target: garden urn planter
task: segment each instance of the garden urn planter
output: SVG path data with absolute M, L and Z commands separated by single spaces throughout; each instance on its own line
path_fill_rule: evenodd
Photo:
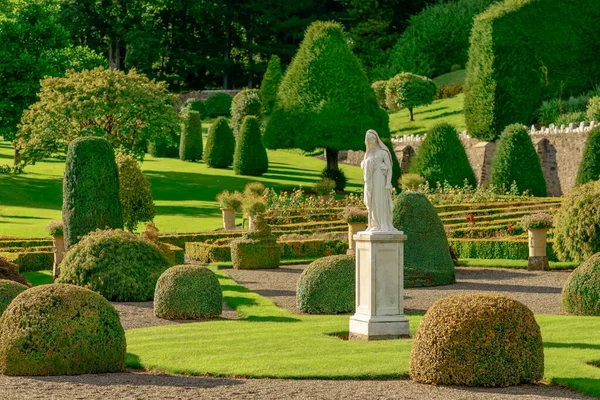
M 235 210 L 231 209 L 223 208 L 221 208 L 223 220 L 223 228 L 226 230 L 231 230 L 235 229 Z
M 548 271 L 549 269 L 548 259 L 546 251 L 547 247 L 547 242 L 546 233 L 548 229 L 544 228 L 540 229 L 528 229 L 528 236 L 529 249 L 528 268 L 529 271 Z
M 55 279 L 60 275 L 60 265 L 63 259 L 65 253 L 64 236 L 53 236 L 53 249 L 54 255 L 53 274 L 52 274 Z
M 355 253 L 356 244 L 354 239 L 354 235 L 361 231 L 365 231 L 367 227 L 367 224 L 362 222 L 348 222 L 348 239 L 349 247 L 347 251 L 347 255 L 354 255 Z

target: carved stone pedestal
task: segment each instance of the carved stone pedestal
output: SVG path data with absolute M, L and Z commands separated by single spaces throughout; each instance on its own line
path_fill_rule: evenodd
M 223 220 L 223 228 L 226 230 L 231 230 L 235 229 L 235 210 L 231 209 L 230 209 L 221 208 Z
M 549 264 L 546 250 L 547 246 L 547 240 L 546 236 L 547 229 L 528 229 L 529 245 L 528 271 L 549 271 Z
M 395 339 L 409 336 L 409 321 L 404 317 L 403 300 L 404 285 L 403 276 L 404 269 L 403 256 L 403 246 L 406 236 L 401 232 L 369 233 L 365 231 L 354 235 L 356 246 L 356 312 L 350 319 L 350 340 L 372 340 Z

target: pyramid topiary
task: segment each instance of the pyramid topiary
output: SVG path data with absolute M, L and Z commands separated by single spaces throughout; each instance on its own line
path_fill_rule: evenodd
M 562 293 L 562 301 L 563 307 L 568 314 L 600 316 L 600 253 L 597 253 L 588 259 L 572 272 L 564 285 Z
M 234 156 L 236 142 L 232 131 L 227 121 L 224 117 L 218 117 L 209 128 L 208 132 L 208 136 L 206 144 L 206 148 L 204 151 L 203 160 L 206 165 L 213 168 L 226 168 L 232 165 Z
M 498 145 L 492 164 L 492 172 L 489 183 L 503 190 L 508 190 L 515 181 L 519 192 L 523 192 L 528 191 L 530 195 L 539 196 L 547 196 L 547 189 L 545 179 L 542 171 L 539 157 L 534 149 L 533 144 L 525 127 L 518 124 L 514 124 L 506 127 L 501 136 Z
M 410 172 L 415 173 L 423 177 L 430 185 L 434 185 L 438 182 L 443 184 L 446 180 L 451 186 L 463 186 L 465 179 L 471 186 L 476 186 L 477 184 L 473 171 L 469 163 L 465 150 L 458 137 L 456 129 L 451 125 L 447 123 L 441 123 L 432 127 L 428 130 L 426 138 L 418 149 L 416 156 L 411 164 Z
M 184 129 L 182 130 L 179 151 L 179 158 L 183 161 L 198 161 L 202 159 L 203 148 L 202 135 L 202 126 L 200 113 L 196 111 L 190 110 L 184 115 Z
M 119 195 L 123 213 L 124 227 L 133 233 L 137 226 L 140 222 L 151 222 L 156 214 L 149 182 L 140 167 L 138 163 L 132 156 L 119 154 L 116 158 L 119 174 Z
M 263 105 L 261 99 L 260 99 L 258 90 L 254 89 L 246 89 L 239 92 L 233 99 L 232 103 L 231 116 L 232 114 L 231 124 L 235 137 L 239 137 L 239 131 L 245 117 L 248 116 L 255 116 L 260 119 L 263 112 Z
M 114 151 L 107 140 L 99 137 L 81 137 L 73 141 L 69 146 L 67 154 L 63 184 L 63 202 L 62 211 L 64 226 L 64 241 L 67 249 L 74 245 L 85 235 L 97 229 L 114 228 L 123 228 L 123 219 L 122 208 L 119 196 L 119 178 Z
M 260 97 L 267 112 L 270 112 L 275 103 L 278 89 L 282 78 L 282 73 L 280 59 L 277 55 L 272 55 L 268 63 L 267 68 L 262 80 L 260 87 Z
M 576 183 L 578 185 L 584 184 L 592 180 L 600 180 L 600 126 L 590 131 L 586 141 L 582 159 L 579 168 L 577 176 Z
M 451 257 L 444 227 L 436 210 L 423 193 L 404 192 L 398 195 L 394 203 L 393 216 L 393 226 L 406 234 L 408 238 L 404 245 L 404 275 L 405 287 L 433 286 L 450 284 L 455 282 L 455 268 Z
M 239 137 L 236 144 L 233 168 L 236 175 L 240 175 L 259 176 L 268 171 L 268 158 L 267 153 L 262 142 L 262 138 L 260 124 L 258 118 L 254 116 L 249 116 L 244 118 Z

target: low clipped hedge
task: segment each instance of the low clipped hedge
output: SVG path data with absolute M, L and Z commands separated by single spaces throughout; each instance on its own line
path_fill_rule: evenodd
M 562 303 L 565 310 L 568 314 L 583 315 L 600 316 L 600 253 L 597 253 L 583 263 L 571 273 L 564 285 L 562 293 Z
M 505 240 L 481 239 L 449 239 L 449 245 L 451 246 L 458 258 L 495 259 L 527 260 L 529 256 L 529 250 L 528 243 L 526 238 L 520 238 L 512 239 L 508 238 Z M 547 256 L 549 261 L 558 261 L 556 254 L 552 248 L 552 243 L 550 240 L 547 247 Z
M 0 255 L 0 279 L 13 281 L 24 285 L 31 288 L 31 285 L 27 279 L 22 275 L 18 273 L 17 267 L 14 263 Z
M 196 242 L 189 242 L 185 244 L 186 248 L 185 252 L 191 260 L 195 260 L 204 263 L 231 261 L 231 249 L 229 244 L 219 244 Z
M 439 300 L 427 311 L 419 326 L 411 352 L 409 373 L 413 381 L 438 385 L 495 386 L 507 386 L 535 382 L 543 379 L 544 367 L 544 357 L 541 333 L 532 311 L 521 303 L 507 296 L 480 294 L 467 294 L 447 297 Z
M 10 239 L 4 239 L 0 240 L 0 252 L 4 248 L 13 248 L 19 247 L 23 248 L 44 247 L 53 245 L 52 239 L 29 238 L 25 238 L 21 239 L 12 238 Z
M 237 238 L 242 237 L 244 231 L 224 231 L 210 232 L 190 233 L 172 234 L 159 236 L 159 242 L 166 243 L 182 248 L 186 248 L 186 243 L 191 242 L 206 242 L 224 238 Z
M 310 264 L 303 272 L 298 281 L 296 295 L 297 307 L 304 312 L 314 314 L 324 314 L 347 313 L 353 312 L 355 308 L 355 257 L 351 255 L 338 255 L 319 259 Z
M 170 320 L 195 319 L 219 316 L 222 312 L 223 294 L 218 279 L 214 273 L 207 268 L 189 265 L 178 265 L 168 269 L 162 274 L 157 282 L 154 299 L 154 309 L 156 317 Z
M 453 229 L 447 231 L 447 238 L 491 238 L 503 233 L 508 233 L 508 224 L 500 224 L 498 225 L 492 225 L 480 227 L 469 227 Z M 526 231 L 514 222 L 511 235 L 521 235 Z
M 10 304 L 0 319 L 0 373 L 11 376 L 31 376 L 91 374 L 123 371 L 125 366 L 126 345 L 125 334 L 120 322 L 119 315 L 109 302 L 97 293 L 87 289 L 71 285 L 49 284 L 32 288 L 21 293 Z
M 28 289 L 26 285 L 16 282 L 12 280 L 0 279 L 0 317 L 14 298 L 22 292 Z
M 17 271 L 22 272 L 28 272 L 52 269 L 54 259 L 54 255 L 52 251 L 32 251 L 28 252 L 14 252 L 0 253 L 0 255 L 16 265 Z
M 280 263 L 281 255 L 281 251 L 280 247 L 275 241 L 271 241 L 247 239 L 237 239 L 231 242 L 231 260 L 235 269 L 265 269 L 278 268 Z
M 159 277 L 170 265 L 169 261 L 157 245 L 138 236 L 121 230 L 97 230 L 87 235 L 76 245 L 69 250 L 65 256 L 61 265 L 61 274 L 56 282 L 63 283 L 68 283 L 89 288 L 101 294 L 111 301 L 145 301 L 152 300 L 156 283 Z
M 186 263 L 185 262 L 185 252 L 183 248 L 167 243 L 158 242 L 157 245 L 166 257 L 172 266 Z

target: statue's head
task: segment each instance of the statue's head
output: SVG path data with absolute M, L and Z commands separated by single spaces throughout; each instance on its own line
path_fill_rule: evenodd
M 379 138 L 377 132 L 371 129 L 366 132 L 365 140 L 365 144 L 367 148 L 378 147 L 379 145 Z

